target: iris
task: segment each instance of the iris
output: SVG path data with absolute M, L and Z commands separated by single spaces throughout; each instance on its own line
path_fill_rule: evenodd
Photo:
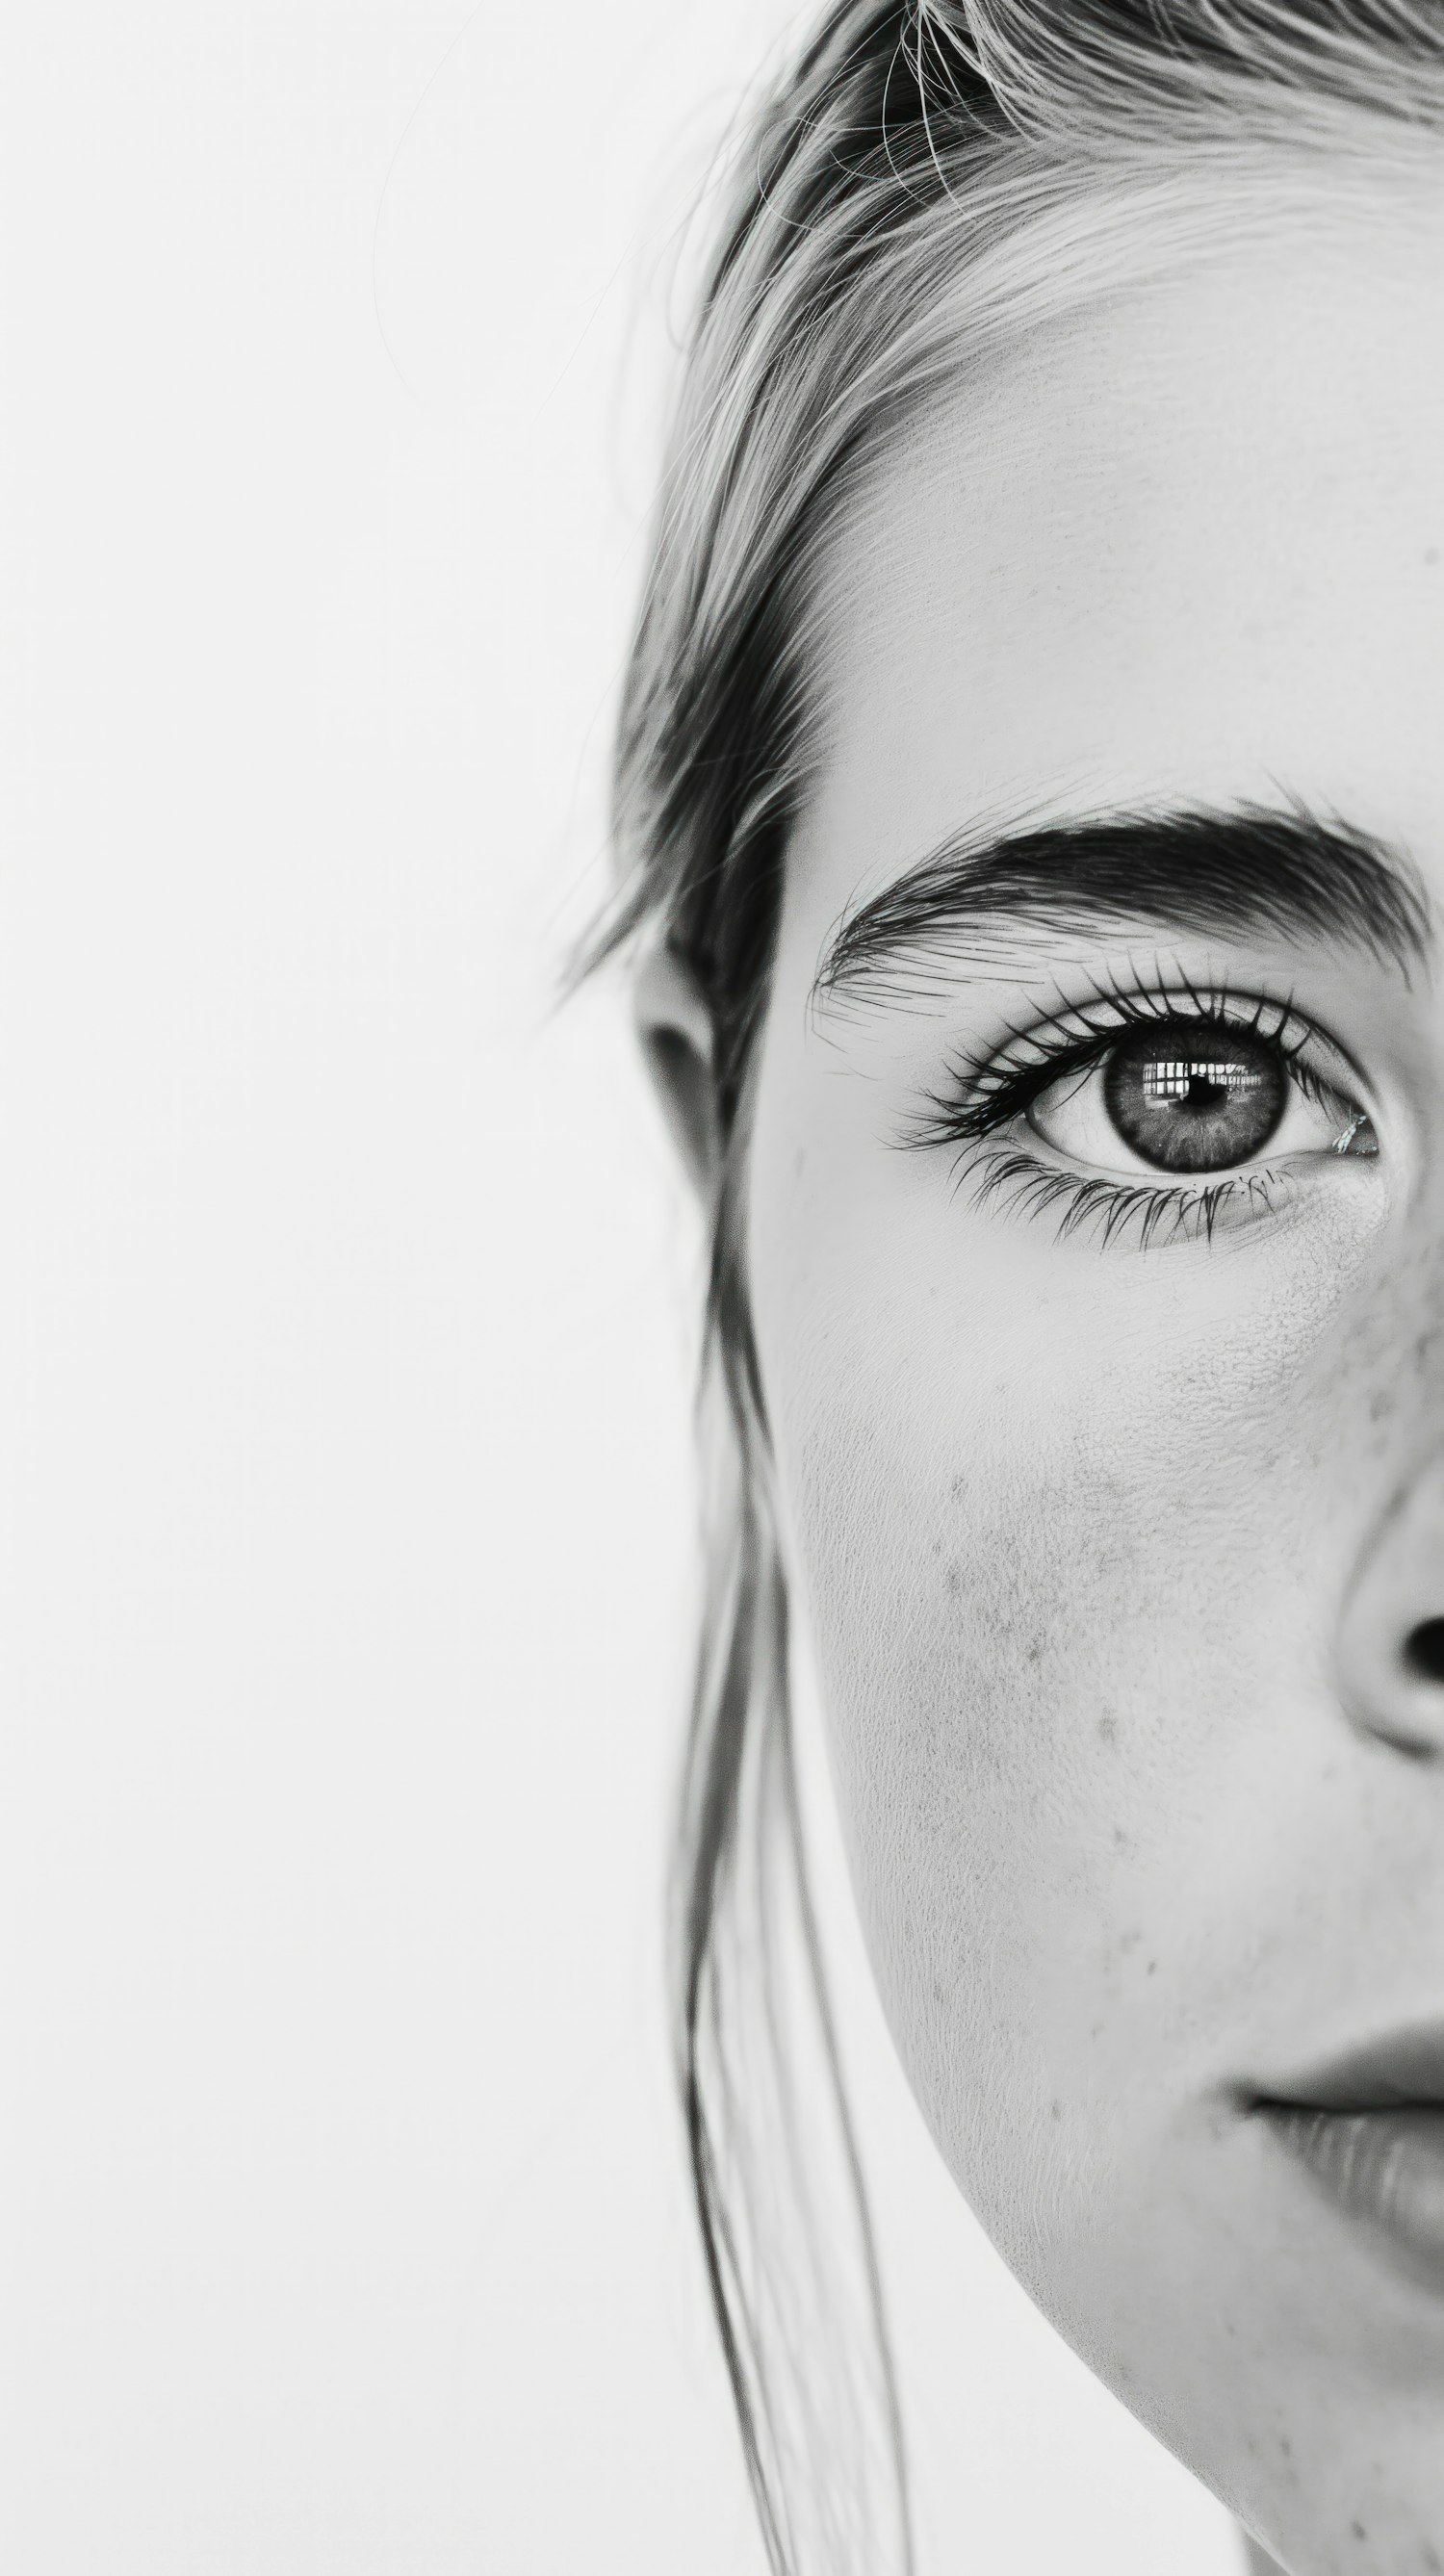
M 1143 1160 L 1172 1173 L 1216 1171 L 1246 1162 L 1265 1147 L 1281 1123 L 1289 1096 L 1289 1076 L 1279 1050 L 1265 1039 L 1236 1028 L 1209 1031 L 1174 1022 L 1154 1031 L 1135 1030 L 1110 1052 L 1102 1080 L 1107 1111 L 1121 1137 Z

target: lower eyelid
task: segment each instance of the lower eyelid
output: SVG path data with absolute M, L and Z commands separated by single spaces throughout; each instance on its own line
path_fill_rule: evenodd
M 1025 1125 L 1027 1109 L 1015 1111 L 988 1133 L 963 1142 L 955 1173 L 960 1185 L 974 1177 L 973 1204 L 1033 1221 L 1051 1212 L 1058 1218 L 1054 1238 L 1060 1242 L 1093 1232 L 1104 1249 L 1131 1243 L 1142 1250 L 1182 1241 L 1212 1240 L 1218 1230 L 1236 1231 L 1277 1213 L 1306 1181 L 1306 1166 L 1330 1160 L 1340 1143 L 1288 1153 L 1282 1163 L 1263 1155 L 1253 1163 L 1193 1174 L 1174 1174 L 1142 1164 L 1130 1173 L 1072 1165 L 1036 1128 L 1024 1130 L 1044 1151 L 1029 1151 L 1009 1134 Z M 1373 1118 L 1315 1074 L 1307 1087 L 1312 1097 L 1332 1100 L 1340 1113 L 1342 1138 Z M 1076 1068 L 1083 1077 L 1093 1067 Z

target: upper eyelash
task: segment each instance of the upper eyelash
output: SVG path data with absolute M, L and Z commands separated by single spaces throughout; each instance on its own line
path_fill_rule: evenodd
M 925 1114 L 914 1122 L 905 1141 L 917 1147 L 980 1142 L 1025 1109 L 1037 1094 L 1068 1071 L 1083 1069 L 1102 1058 L 1124 1030 L 1143 1023 L 1191 1018 L 1265 1039 L 1276 1047 L 1306 1095 L 1322 1099 L 1333 1090 L 1302 1059 L 1304 1050 L 1318 1034 L 1287 1002 L 1255 995 L 1241 1009 L 1224 987 L 1202 991 L 1182 978 L 1170 989 L 1150 990 L 1100 986 L 1083 1002 L 1066 1006 L 1054 1019 L 1008 1033 L 1014 1048 L 1030 1050 L 1026 1056 L 996 1047 L 980 1058 L 957 1057 L 950 1063 L 948 1089 L 928 1093 Z

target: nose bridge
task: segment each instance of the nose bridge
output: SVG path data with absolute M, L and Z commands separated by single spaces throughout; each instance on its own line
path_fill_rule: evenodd
M 1408 1411 L 1444 1429 L 1444 1238 L 1431 1247 L 1432 1257 L 1419 1257 L 1411 1266 L 1406 1286 L 1404 1320 L 1408 1328 L 1400 1358 L 1400 1396 Z
M 1343 1588 L 1336 1637 L 1336 1676 L 1344 1710 L 1359 1731 L 1409 1757 L 1444 1759 L 1444 1211 L 1443 1207 L 1402 1256 L 1372 1301 L 1365 1328 L 1364 1372 L 1375 1506 Z
M 1398 1257 L 1385 1275 L 1371 1284 L 1368 1303 L 1336 1359 L 1346 1375 L 1363 1380 L 1376 1453 L 1381 1439 L 1397 1457 L 1394 1485 L 1400 1492 L 1438 1447 L 1444 1453 L 1444 1205 L 1442 1201 L 1429 1223 L 1399 1248 Z

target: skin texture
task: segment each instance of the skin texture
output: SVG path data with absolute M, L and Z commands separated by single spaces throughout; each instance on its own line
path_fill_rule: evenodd
M 751 1106 L 747 1250 L 793 1596 L 813 1630 L 859 1910 L 898 2051 L 943 2156 L 1012 2268 L 1091 2366 L 1297 2576 L 1421 2576 L 1444 2565 L 1444 2299 L 1394 2270 L 1312 2188 L 1238 2099 L 1400 2025 L 1444 2020 L 1444 1689 L 1399 1720 L 1397 1649 L 1408 1627 L 1444 1605 L 1444 1002 L 1427 973 L 1406 978 L 1349 945 L 1001 926 L 983 961 L 956 948 L 916 990 L 810 1008 L 811 985 L 837 922 L 959 828 L 1098 814 L 1115 805 L 1307 801 L 1403 848 L 1444 907 L 1444 195 L 1381 186 L 1376 210 L 1315 241 L 1267 239 L 1037 330 L 896 447 L 851 517 L 825 606 L 824 756 L 791 856 L 779 952 Z M 1291 997 L 1351 1051 L 1380 1142 L 1373 1161 L 1298 1153 L 1276 1209 L 1201 1240 L 1058 1240 L 1056 1214 L 975 1201 L 948 1145 L 907 1152 L 899 1138 L 959 1055 L 989 1050 L 1095 978 L 1174 982 Z

